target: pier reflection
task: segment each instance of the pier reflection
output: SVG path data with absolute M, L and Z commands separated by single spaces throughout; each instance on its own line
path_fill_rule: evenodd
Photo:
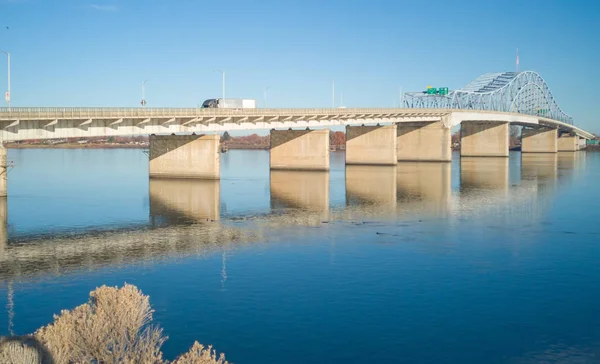
M 0 256 L 0 282 L 36 276 L 55 276 L 83 269 L 92 270 L 108 266 L 120 266 L 149 263 L 154 264 L 157 260 L 177 257 L 208 254 L 252 242 L 264 240 L 263 232 L 257 229 L 250 231 L 224 226 L 219 222 L 214 223 L 182 225 L 130 231 L 118 231 L 72 237 L 62 237 L 32 240 L 9 244 Z
M 439 215 L 444 213 L 449 210 L 451 199 L 451 163 L 417 162 L 403 162 L 398 164 L 397 171 L 397 196 L 399 205 L 399 209 L 408 213 L 412 213 L 421 211 L 427 214 Z
M 366 208 L 373 207 L 379 212 L 392 212 L 396 210 L 397 192 L 396 184 L 397 176 L 397 166 L 377 166 L 347 165 L 345 170 L 346 204 L 349 206 L 362 206 Z
M 507 191 L 509 184 L 509 158 L 483 157 L 461 157 L 460 164 L 460 186 L 461 192 L 480 189 L 500 191 Z
M 458 204 L 454 207 L 454 214 L 462 216 L 475 216 L 485 213 L 489 213 L 498 214 L 499 217 L 506 214 L 506 207 L 510 200 L 509 189 L 509 158 L 483 157 L 461 157 L 460 162 L 460 192 L 458 200 Z
M 153 226 L 170 224 L 191 223 L 196 223 L 204 221 L 211 221 L 219 220 L 220 216 L 220 180 L 180 179 L 150 179 L 149 189 L 150 203 L 150 212 L 151 222 Z
M 557 152 L 558 166 L 558 173 L 560 177 L 567 176 L 575 176 L 585 169 L 586 153 L 585 151 L 579 151 L 575 152 Z
M 329 213 L 329 172 L 319 171 L 295 171 L 273 170 L 270 173 L 270 184 L 271 206 L 272 210 L 287 209 L 296 209 L 313 213 L 317 213 L 320 218 L 328 219 Z
M 7 199 L 8 198 L 4 197 L 0 199 L 0 256 L 2 256 L 7 245 L 8 239 L 8 223 L 7 216 L 8 218 L 7 203 Z
M 530 181 L 547 182 L 556 180 L 558 173 L 558 157 L 557 153 L 523 153 L 521 156 L 521 179 L 525 181 L 529 180 Z

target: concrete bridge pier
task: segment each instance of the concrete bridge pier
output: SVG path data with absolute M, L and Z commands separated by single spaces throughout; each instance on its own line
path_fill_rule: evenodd
M 149 174 L 151 178 L 187 178 L 210 179 L 220 179 L 220 135 L 151 135 L 149 139 L 150 145 L 150 149 Z
M 0 198 L 7 197 L 7 150 L 1 142 L 0 145 Z
M 346 151 L 345 156 L 347 165 L 391 165 L 395 166 L 397 163 L 397 128 L 396 123 L 388 126 L 382 126 L 378 125 L 374 126 L 346 126 Z
M 558 130 L 553 128 L 539 127 L 541 128 L 523 128 L 521 137 L 522 145 L 521 149 L 523 153 L 556 153 L 558 144 Z
M 442 122 L 405 122 L 397 124 L 397 160 L 401 162 L 415 162 L 419 161 L 438 162 L 450 162 L 452 154 L 451 147 L 451 132 L 450 128 L 445 127 Z
M 579 150 L 579 138 L 580 137 L 567 134 L 566 134 L 559 136 L 557 144 L 557 148 L 559 152 L 575 152 Z
M 330 168 L 329 129 L 319 130 L 276 130 L 272 129 L 270 135 L 270 168 L 273 170 L 303 170 L 328 171 Z
M 487 121 L 463 121 L 461 124 L 461 157 L 509 157 L 509 122 Z

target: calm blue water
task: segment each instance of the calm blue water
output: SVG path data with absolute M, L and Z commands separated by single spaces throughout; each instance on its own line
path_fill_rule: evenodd
M 52 320 L 52 315 L 85 302 L 90 291 L 100 285 L 136 284 L 149 296 L 156 311 L 155 320 L 170 338 L 163 347 L 167 359 L 187 350 L 195 340 L 213 345 L 235 363 L 377 362 L 384 363 L 600 363 L 600 205 L 600 154 L 583 152 L 548 156 L 511 154 L 510 159 L 460 159 L 456 154 L 452 164 L 400 164 L 394 168 L 344 167 L 344 154 L 332 153 L 331 173 L 270 172 L 266 151 L 232 151 L 223 155 L 221 183 L 185 181 L 148 181 L 148 156 L 138 150 L 8 150 L 15 167 L 9 174 L 8 241 L 0 250 L 0 335 L 29 333 Z

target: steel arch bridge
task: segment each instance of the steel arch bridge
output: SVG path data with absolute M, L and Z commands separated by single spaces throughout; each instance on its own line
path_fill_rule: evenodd
M 428 94 L 427 91 L 421 92 L 408 92 L 403 95 L 403 108 L 423 108 L 434 109 L 439 108 L 469 110 L 481 110 L 519 113 L 557 120 L 573 125 L 573 119 L 560 108 L 544 79 L 538 73 L 531 71 L 518 72 L 488 73 L 478 77 L 462 89 L 451 91 L 445 95 L 437 94 Z

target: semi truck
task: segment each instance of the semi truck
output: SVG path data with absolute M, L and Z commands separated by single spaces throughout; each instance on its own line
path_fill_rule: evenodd
M 204 101 L 201 108 L 218 108 L 241 109 L 252 109 L 256 108 L 256 100 L 252 99 L 225 99 L 220 98 L 216 99 L 209 99 Z

